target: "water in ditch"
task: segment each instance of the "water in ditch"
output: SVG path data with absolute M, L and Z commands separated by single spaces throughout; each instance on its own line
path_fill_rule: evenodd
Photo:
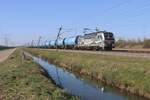
M 65 70 L 61 68 L 56 66 L 56 65 L 51 64 L 48 62 L 40 58 L 32 56 L 35 62 L 39 64 L 43 69 L 47 71 L 48 74 L 56 84 L 65 90 L 72 95 L 77 96 L 82 100 L 146 100 L 144 98 L 132 95 L 125 95 L 117 91 L 116 90 L 106 86 L 100 86 L 98 87 L 90 82 L 83 79 L 79 77 L 78 77 L 72 73 Z

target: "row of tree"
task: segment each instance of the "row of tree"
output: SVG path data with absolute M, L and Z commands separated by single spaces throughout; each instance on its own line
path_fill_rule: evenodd
M 0 46 L 0 50 L 9 49 L 14 47 L 3 46 Z
M 139 48 L 137 47 L 142 48 L 150 48 L 150 39 L 144 38 L 143 40 L 139 39 L 135 40 L 136 39 L 128 40 L 124 39 L 120 39 L 116 41 L 116 47 L 123 48 L 135 48 L 135 47 Z

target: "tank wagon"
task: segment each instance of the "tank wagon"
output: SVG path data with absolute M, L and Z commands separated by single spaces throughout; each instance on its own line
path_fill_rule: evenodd
M 55 40 L 51 40 L 49 43 L 49 48 L 55 48 L 56 47 L 55 44 Z
M 55 47 L 60 48 L 64 48 L 64 39 L 59 39 L 55 41 Z
M 63 39 L 53 40 L 49 41 L 49 44 L 45 44 L 48 46 L 46 47 L 53 48 L 68 49 L 83 49 L 98 50 L 113 50 L 111 49 L 115 47 L 115 41 L 114 34 L 111 32 L 103 31 L 99 31 L 97 32 L 90 33 L 88 34 L 84 34 L 83 36 L 69 37 Z
M 44 46 L 45 48 L 49 48 L 49 41 L 46 41 Z
M 37 48 L 45 48 L 45 43 L 43 42 L 39 42 L 41 43 L 37 45 Z
M 76 37 L 64 38 L 64 48 L 76 49 L 74 48 L 76 48 L 78 44 L 78 40 L 79 36 Z

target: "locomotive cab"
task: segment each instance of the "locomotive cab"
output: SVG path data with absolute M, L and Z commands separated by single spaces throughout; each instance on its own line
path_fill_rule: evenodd
M 104 32 L 104 40 L 105 48 L 109 48 L 108 49 L 110 48 L 111 49 L 115 47 L 115 41 L 113 33 L 109 32 Z

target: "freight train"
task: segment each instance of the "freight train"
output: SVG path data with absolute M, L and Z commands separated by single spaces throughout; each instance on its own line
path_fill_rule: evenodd
M 52 40 L 45 42 L 46 43 L 41 45 L 38 47 L 44 48 L 65 49 L 82 49 L 97 50 L 113 50 L 111 49 L 115 47 L 115 41 L 114 34 L 112 32 L 102 31 L 97 31 L 99 32 L 94 32 L 87 34 L 85 34 L 82 36 L 79 35 L 75 37 L 71 37 L 60 39 Z

